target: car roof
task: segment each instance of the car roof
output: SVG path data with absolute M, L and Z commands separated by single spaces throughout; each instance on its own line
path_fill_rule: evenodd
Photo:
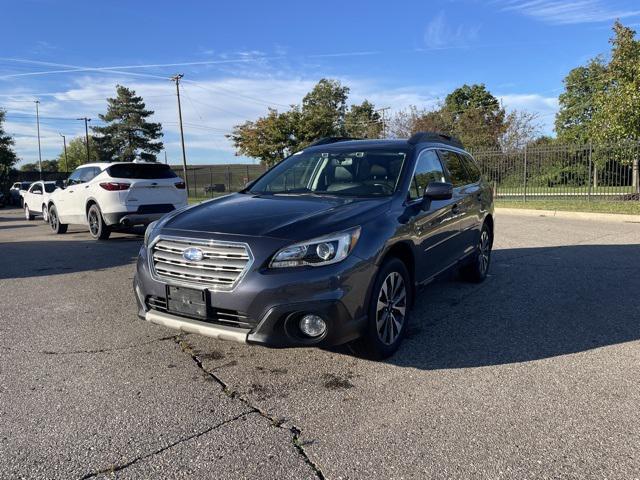
M 431 141 L 415 143 L 411 143 L 406 139 L 363 139 L 361 140 L 344 140 L 307 147 L 305 150 L 313 151 L 338 150 L 356 148 L 411 148 L 419 145 L 421 147 L 433 147 L 451 149 L 461 151 L 465 151 L 462 149 L 444 142 Z
M 103 170 L 110 167 L 114 165 L 137 165 L 154 164 L 164 165 L 164 163 L 154 162 L 95 162 L 93 163 L 89 163 L 78 166 L 76 169 L 87 167 L 97 167 Z

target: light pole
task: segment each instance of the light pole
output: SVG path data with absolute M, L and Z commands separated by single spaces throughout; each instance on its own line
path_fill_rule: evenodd
M 85 124 L 85 128 L 86 146 L 87 163 L 90 163 L 90 149 L 89 145 L 88 126 L 88 122 L 92 120 L 91 119 L 86 117 L 82 117 L 77 119 L 78 120 L 83 120 Z
M 39 105 L 40 101 L 36 99 L 35 103 L 36 107 L 37 129 L 38 146 L 39 160 L 39 164 L 40 180 L 42 180 L 42 176 L 41 149 L 40 130 L 39 125 Z
M 68 164 L 67 155 L 66 140 L 66 136 L 60 133 L 59 135 L 63 138 L 64 152 L 65 168 L 65 170 L 68 174 Z

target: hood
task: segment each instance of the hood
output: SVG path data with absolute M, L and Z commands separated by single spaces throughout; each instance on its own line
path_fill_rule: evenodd
M 303 240 L 331 233 L 364 223 L 388 209 L 390 198 L 360 199 L 332 197 L 234 194 L 200 204 L 172 217 L 162 226 L 163 230 L 175 230 L 234 235 L 259 236 L 266 236 L 291 240 Z

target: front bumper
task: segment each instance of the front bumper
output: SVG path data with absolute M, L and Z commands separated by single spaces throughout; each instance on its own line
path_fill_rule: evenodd
M 175 314 L 164 308 L 158 309 L 157 303 L 167 299 L 167 286 L 172 283 L 168 280 L 157 280 L 150 275 L 147 249 L 142 247 L 138 260 L 136 276 L 134 280 L 139 318 L 181 331 L 200 334 L 218 339 L 258 344 L 274 347 L 318 346 L 324 347 L 347 343 L 361 336 L 366 325 L 369 290 L 375 274 L 375 265 L 352 255 L 342 262 L 328 266 L 275 270 L 264 269 L 264 258 L 257 257 L 251 268 L 233 291 L 208 291 L 210 305 L 217 311 L 232 312 L 243 317 L 246 321 L 235 326 L 221 322 L 213 315 L 205 321 Z M 319 315 L 327 322 L 327 331 L 318 338 L 307 337 L 298 329 L 298 322 L 302 315 L 309 313 Z

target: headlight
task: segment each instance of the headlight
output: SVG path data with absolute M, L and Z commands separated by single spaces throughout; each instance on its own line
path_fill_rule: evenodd
M 278 251 L 273 257 L 270 264 L 270 268 L 296 267 L 299 266 L 322 266 L 340 262 L 349 255 L 355 246 L 359 238 L 361 230 L 360 226 L 346 231 L 314 239 L 289 246 Z
M 153 235 L 153 231 L 154 231 L 158 223 L 158 220 L 156 220 L 147 225 L 144 236 L 144 246 L 148 246 L 149 242 Z

